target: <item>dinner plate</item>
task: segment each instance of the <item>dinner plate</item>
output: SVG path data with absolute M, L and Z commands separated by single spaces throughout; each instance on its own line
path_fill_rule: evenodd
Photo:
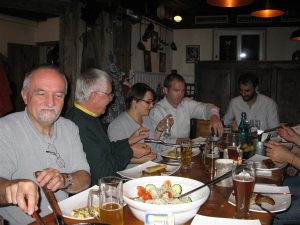
M 116 172 L 120 175 L 126 178 L 133 179 L 137 178 L 142 177 L 142 172 L 144 169 L 145 171 L 147 167 L 155 166 L 160 164 L 152 161 L 148 161 L 135 167 L 120 171 Z M 166 175 L 170 175 L 176 172 L 180 167 L 179 165 L 177 166 L 167 165 L 167 169 L 166 167 L 167 172 L 163 174 Z
M 208 139 L 200 136 L 194 139 L 192 139 L 193 144 L 196 144 L 194 145 L 199 144 L 206 144 L 206 140 Z
M 257 171 L 258 170 L 275 170 L 284 168 L 287 164 L 288 163 L 280 163 L 274 162 L 275 166 L 272 168 L 268 168 L 261 162 L 265 159 L 269 159 L 269 157 L 257 154 L 255 154 L 255 155 L 248 159 L 248 160 L 256 162 L 255 163 Z
M 289 193 L 290 191 L 288 186 L 280 186 L 264 184 L 255 184 L 254 191 L 255 192 L 265 193 L 262 195 L 264 195 L 269 196 L 274 199 L 275 203 L 275 205 L 271 205 L 263 202 L 262 205 L 265 208 L 274 213 L 284 211 L 288 209 L 291 203 L 291 195 L 289 194 L 272 194 L 275 193 L 280 193 L 284 192 Z M 250 205 L 250 211 L 267 213 L 266 211 L 262 209 L 254 203 L 254 200 L 251 200 Z M 235 205 L 235 196 L 231 193 L 230 198 L 229 196 L 228 202 L 233 205 Z M 273 193 L 271 194 L 265 194 L 266 193 Z
M 175 152 L 176 148 L 174 147 L 166 147 L 162 148 L 162 150 L 157 152 L 159 154 L 164 157 L 172 159 L 178 159 L 182 158 L 180 156 L 180 150 L 178 147 L 177 151 L 179 151 L 179 156 L 177 157 L 175 156 Z M 192 148 L 192 157 L 196 156 L 196 155 L 200 154 L 201 151 L 200 151 L 199 147 L 194 147 L 196 148 Z M 169 155 L 171 151 L 173 154 L 174 152 L 174 156 Z
M 261 225 L 260 220 L 256 219 L 257 220 L 251 219 L 252 220 L 239 219 L 225 218 L 217 217 L 213 217 L 201 215 L 197 214 L 192 221 L 191 225 L 200 225 L 198 224 L 205 225 L 213 225 L 211 224 L 218 225 Z
M 89 191 L 93 189 L 98 189 L 99 187 L 98 185 L 94 185 L 94 186 L 81 192 L 70 197 L 66 199 L 59 202 L 58 203 L 62 212 L 63 216 L 64 217 L 72 219 L 81 220 L 88 220 L 93 219 L 93 217 L 83 218 L 79 218 L 73 217 L 72 212 L 73 209 L 84 208 L 82 207 L 87 207 L 88 197 Z

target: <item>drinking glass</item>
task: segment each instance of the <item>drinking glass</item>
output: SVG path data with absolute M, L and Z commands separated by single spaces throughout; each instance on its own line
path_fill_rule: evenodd
M 249 125 L 250 129 L 250 133 L 252 136 L 256 136 L 257 135 L 257 131 L 260 130 L 260 120 L 250 120 Z
M 99 190 L 90 190 L 88 198 L 88 209 L 90 214 L 101 223 L 107 224 L 118 225 L 124 225 L 123 212 L 123 201 L 122 197 L 123 193 L 123 184 L 121 179 L 117 177 L 110 176 L 108 177 L 104 177 L 99 180 Z M 93 206 L 98 206 L 99 208 L 98 213 Z
M 232 172 L 233 188 L 235 197 L 236 207 L 236 212 L 234 216 L 234 218 L 241 219 L 251 219 L 251 217 L 249 211 L 250 201 L 254 187 L 255 183 L 255 171 L 254 162 L 252 161 L 247 161 L 242 164 L 242 168 L 235 163 Z
M 192 156 L 192 142 L 190 141 L 185 141 L 181 143 L 181 164 L 182 168 L 187 169 L 191 168 Z
M 230 171 L 232 171 L 232 169 L 234 161 L 231 159 L 217 159 L 215 162 L 215 166 L 216 178 L 221 176 L 226 173 Z M 215 184 L 222 187 L 232 187 L 232 179 L 233 178 L 229 177 L 225 179 L 224 179 L 217 183 Z
M 173 124 L 173 118 L 171 117 L 167 117 L 166 120 L 166 127 L 164 131 L 164 137 L 168 137 L 171 136 L 171 128 Z
M 215 160 L 219 158 L 220 156 L 219 150 L 216 142 L 214 141 L 208 141 L 206 145 L 204 154 L 204 159 L 205 165 L 210 174 L 214 174 L 215 170 Z

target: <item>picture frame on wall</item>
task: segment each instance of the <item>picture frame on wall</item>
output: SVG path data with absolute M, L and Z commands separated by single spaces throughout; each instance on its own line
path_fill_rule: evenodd
M 162 52 L 160 52 L 159 63 L 159 72 L 164 72 L 162 73 L 166 72 L 166 53 Z
M 156 52 L 157 52 L 158 48 L 158 32 L 154 31 L 152 32 L 151 41 L 151 51 Z
M 187 45 L 186 48 L 186 63 L 194 63 L 195 61 L 199 61 L 200 59 L 200 45 Z
M 151 59 L 151 52 L 146 50 L 144 52 L 144 66 L 145 72 L 152 72 Z

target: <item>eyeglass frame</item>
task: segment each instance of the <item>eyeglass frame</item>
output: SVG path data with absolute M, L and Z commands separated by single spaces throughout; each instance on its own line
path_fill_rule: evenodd
M 140 99 L 136 98 L 137 101 L 142 101 L 149 105 L 152 105 L 150 104 L 154 105 L 155 104 L 154 100 L 148 100 Z
M 95 92 L 103 94 L 107 96 L 111 99 L 113 99 L 114 95 L 114 93 L 110 92 L 112 93 L 108 93 L 101 91 L 97 91 Z
M 48 143 L 48 147 L 47 148 L 46 153 L 53 155 L 56 157 L 56 164 L 61 168 L 65 168 L 65 162 L 64 160 L 59 153 L 56 148 L 54 144 L 52 143 Z M 55 151 L 50 151 L 50 147 L 52 146 L 52 149 Z

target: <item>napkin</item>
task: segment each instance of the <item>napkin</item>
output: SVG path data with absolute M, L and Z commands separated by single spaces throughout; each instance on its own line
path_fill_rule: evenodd
M 199 215 L 197 214 L 194 218 L 191 224 L 192 225 L 214 225 L 261 225 L 260 221 L 258 219 L 254 220 L 245 220 L 235 219 L 216 217 L 211 217 Z

